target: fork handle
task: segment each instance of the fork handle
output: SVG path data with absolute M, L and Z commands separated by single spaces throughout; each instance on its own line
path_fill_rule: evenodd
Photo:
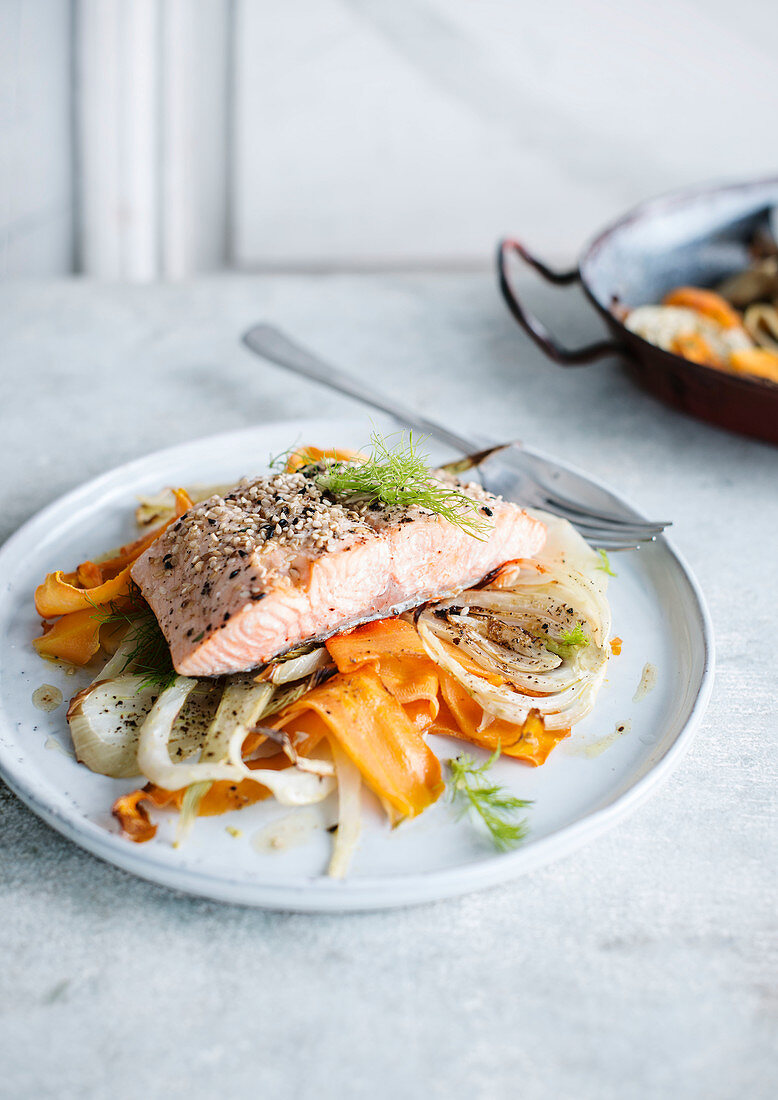
M 255 326 L 243 335 L 243 342 L 254 353 L 296 374 L 326 385 L 391 416 L 465 454 L 478 450 L 482 443 L 461 436 L 438 423 L 419 414 L 409 407 L 379 392 L 359 378 L 341 371 L 293 341 L 277 328 L 264 323 Z

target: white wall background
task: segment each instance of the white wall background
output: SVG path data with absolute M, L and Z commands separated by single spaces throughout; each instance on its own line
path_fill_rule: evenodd
M 131 279 L 174 278 L 223 266 L 227 262 L 228 174 L 230 163 L 230 135 L 232 6 L 229 0 L 77 0 L 75 42 L 75 93 L 79 140 L 76 149 L 80 257 L 83 270 L 98 277 Z
M 778 173 L 775 131 L 778 103 L 774 42 L 778 39 L 778 2 L 764 0 L 543 0 L 208 0 L 0 0 L 0 273 L 56 273 L 71 269 L 74 254 L 88 273 L 111 278 L 177 277 L 230 264 L 242 269 L 489 264 L 495 238 L 507 231 L 520 233 L 543 251 L 570 260 L 586 237 L 626 206 L 648 195 L 693 181 Z
M 71 0 L 0 0 L 0 277 L 10 274 L 60 274 L 72 270 L 74 258 L 74 223 L 71 26 L 72 8 Z
M 769 0 L 625 0 L 477 0 L 288 0 L 269 17 L 268 4 L 238 0 L 235 203 L 233 253 L 238 265 L 489 261 L 494 240 L 505 231 L 521 232 L 554 252 L 574 254 L 581 240 L 625 206 L 652 193 L 710 177 L 778 172 L 778 151 L 770 135 L 778 112 L 776 42 L 778 3 Z

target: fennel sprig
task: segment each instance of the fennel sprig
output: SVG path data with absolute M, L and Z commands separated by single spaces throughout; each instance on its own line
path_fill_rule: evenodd
M 105 625 L 126 625 L 131 637 L 131 647 L 122 666 L 121 673 L 131 668 L 133 672 L 144 677 L 138 687 L 154 686 L 162 691 L 175 681 L 176 675 L 168 644 L 154 614 L 134 584 L 127 599 L 120 602 L 114 601 L 106 607 L 96 607 L 96 617 Z
M 600 564 L 595 567 L 598 570 L 602 571 L 612 578 L 617 576 L 616 572 L 612 570 L 608 554 L 604 549 L 598 548 L 595 552 L 600 556 L 601 560 Z
M 587 647 L 590 643 L 589 637 L 585 634 L 582 623 L 578 622 L 575 627 L 562 633 L 560 637 L 560 643 L 565 646 L 576 647 Z
M 411 432 L 393 447 L 380 433 L 373 432 L 370 443 L 371 454 L 362 462 L 327 462 L 323 471 L 316 475 L 316 481 L 321 489 L 340 500 L 376 502 L 389 508 L 403 508 L 418 507 L 438 515 L 479 540 L 487 539 L 492 526 L 481 512 L 482 506 L 461 491 L 433 478 L 427 455 L 421 452 Z
M 520 799 L 509 793 L 506 788 L 489 782 L 487 774 L 500 755 L 500 747 L 480 766 L 470 754 L 463 754 L 448 761 L 451 780 L 451 799 L 458 807 L 460 817 L 468 813 L 475 814 L 486 828 L 496 848 L 501 851 L 505 851 L 521 842 L 528 833 L 527 819 L 517 819 L 517 813 L 531 805 L 531 801 Z
M 558 638 L 550 637 L 545 631 L 536 636 L 547 650 L 564 659 L 568 659 L 572 657 L 577 649 L 589 647 L 591 639 L 586 635 L 581 622 L 577 622 L 573 628 L 563 631 Z

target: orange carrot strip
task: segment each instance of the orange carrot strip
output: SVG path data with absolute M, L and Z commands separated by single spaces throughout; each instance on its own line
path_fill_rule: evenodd
M 291 735 L 298 730 L 297 718 L 311 710 L 327 727 L 329 737 L 335 738 L 360 771 L 368 786 L 395 809 L 400 816 L 416 816 L 437 799 L 444 789 L 439 762 L 423 740 L 401 706 L 385 688 L 376 671 L 368 666 L 347 675 L 339 674 L 320 687 L 313 690 L 284 712 L 275 724 L 286 728 Z
M 736 310 L 720 295 L 712 291 L 697 287 L 683 286 L 674 289 L 664 297 L 662 304 L 668 306 L 686 307 L 711 318 L 725 328 L 742 327 L 742 319 Z
M 139 788 L 117 799 L 112 808 L 113 815 L 119 822 L 123 834 L 129 839 L 137 843 L 147 842 L 153 838 L 157 831 L 157 826 L 152 823 L 147 808 L 141 804 L 143 800 L 148 798 L 148 792 Z
M 425 729 L 435 719 L 438 708 L 438 668 L 428 656 L 413 625 L 403 620 L 393 618 L 369 623 L 346 634 L 330 639 L 325 643 L 340 672 L 346 673 L 373 664 L 387 690 L 405 708 L 409 718 L 418 729 Z
M 537 712 L 531 712 L 523 726 L 495 718 L 482 729 L 483 709 L 465 690 L 453 676 L 441 671 L 441 691 L 445 705 L 430 732 L 459 737 L 493 751 L 499 746 L 503 754 L 519 759 L 534 766 L 543 764 L 553 748 L 569 734 L 569 730 L 547 731 Z
M 87 589 L 96 587 L 102 584 L 106 578 L 103 575 L 101 568 L 93 562 L 87 561 L 80 564 L 77 568 L 75 582 L 76 586 L 82 588 Z M 67 583 L 74 583 L 66 577 Z
M 271 794 L 270 790 L 257 782 L 247 778 L 235 784 L 225 781 L 215 781 L 203 798 L 198 809 L 198 816 L 210 816 L 219 815 L 265 799 Z M 247 761 L 248 767 L 254 770 L 261 768 L 265 769 L 282 770 L 291 766 L 291 761 L 282 751 L 271 756 L 252 761 Z M 182 798 L 184 792 L 180 792 Z
M 61 659 L 75 665 L 84 666 L 95 655 L 100 645 L 99 637 L 101 624 L 93 608 L 68 613 L 47 628 L 43 635 L 33 640 L 34 647 L 41 656 Z
M 414 625 L 402 619 L 390 618 L 365 624 L 348 633 L 330 639 L 325 643 L 340 672 L 348 672 L 367 663 L 382 663 L 392 658 L 403 664 L 410 658 L 426 662 L 433 668 L 438 669 L 428 656 Z M 489 673 L 445 639 L 441 639 L 441 643 L 456 660 L 467 670 L 498 685 L 505 682 L 503 678 Z
M 192 506 L 192 500 L 183 489 L 175 489 L 176 517 L 142 538 L 121 548 L 114 557 L 97 565 L 92 562 L 81 563 L 74 575 L 56 571 L 48 575 L 35 591 L 35 605 L 39 614 L 46 619 L 91 607 L 97 607 L 107 604 L 129 592 L 130 566 L 145 549 L 152 544 L 174 520 Z M 93 585 L 85 583 L 91 580 L 98 582 Z
M 367 623 L 347 633 L 331 638 L 325 643 L 340 672 L 348 672 L 391 655 L 400 659 L 409 657 L 429 660 L 415 627 L 410 623 L 398 618 L 390 618 Z
M 344 673 L 372 664 L 387 689 L 404 708 L 408 717 L 417 729 L 424 730 L 436 719 L 440 704 L 439 691 L 440 669 L 428 656 L 414 626 L 405 620 L 393 618 L 368 623 L 346 634 L 330 639 L 325 643 L 339 670 Z M 470 671 L 493 684 L 504 683 L 502 678 L 486 671 L 448 642 L 442 642 L 452 655 Z
M 732 352 L 730 358 L 730 364 L 737 373 L 748 373 L 778 383 L 778 353 L 766 348 L 751 348 Z
M 116 599 L 129 593 L 130 569 L 129 565 L 115 577 L 93 588 L 83 589 L 67 583 L 61 570 L 48 574 L 44 581 L 35 591 L 35 607 L 39 614 L 46 618 L 50 618 L 89 608 L 94 613 L 95 608 L 109 603 Z
M 347 449 L 331 448 L 324 450 L 314 446 L 305 446 L 295 450 L 288 456 L 286 464 L 286 472 L 293 473 L 307 465 L 321 461 L 325 459 L 331 461 L 346 461 L 366 457 L 359 452 Z
M 677 334 L 671 342 L 669 350 L 674 353 L 690 361 L 704 365 L 720 368 L 724 365 L 721 359 L 714 351 L 702 335 L 692 332 Z

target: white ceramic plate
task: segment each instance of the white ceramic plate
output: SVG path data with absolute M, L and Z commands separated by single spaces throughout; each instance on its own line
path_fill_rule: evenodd
M 132 873 L 183 891 L 227 901 L 283 909 L 316 911 L 374 909 L 432 900 L 493 885 L 560 856 L 599 833 L 638 804 L 679 761 L 705 708 L 712 681 L 712 635 L 704 601 L 691 574 L 666 541 L 613 558 L 618 575 L 609 586 L 615 632 L 624 639 L 623 654 L 613 660 L 594 711 L 538 770 L 506 760 L 495 766 L 496 780 L 534 803 L 528 814 L 531 833 L 521 848 L 499 855 L 467 820 L 457 820 L 446 798 L 416 819 L 392 831 L 368 804 L 364 833 L 349 879 L 340 883 L 324 877 L 330 847 L 326 811 L 300 810 L 309 824 L 301 843 L 276 851 L 258 850 L 257 835 L 289 811 L 266 802 L 224 817 L 199 819 L 184 846 L 173 848 L 174 816 L 155 810 L 160 827 L 155 840 L 138 846 L 120 836 L 109 809 L 116 797 L 138 784 L 95 775 L 74 760 L 63 705 L 49 714 L 34 707 L 31 694 L 44 682 L 58 686 L 67 700 L 90 676 L 73 676 L 37 657 L 29 642 L 40 628 L 32 603 L 33 588 L 48 571 L 72 565 L 135 536 L 132 515 L 136 495 L 171 485 L 229 481 L 265 468 L 268 458 L 299 442 L 362 446 L 370 433 L 367 420 L 343 422 L 291 421 L 225 434 L 175 447 L 121 467 L 72 492 L 30 521 L 0 550 L 0 774 L 21 799 L 46 822 L 90 852 Z M 632 701 L 647 661 L 657 669 L 656 687 L 641 701 Z M 457 743 L 435 738 L 434 748 L 443 756 L 455 755 Z M 241 829 L 239 838 L 228 833 L 227 825 Z

